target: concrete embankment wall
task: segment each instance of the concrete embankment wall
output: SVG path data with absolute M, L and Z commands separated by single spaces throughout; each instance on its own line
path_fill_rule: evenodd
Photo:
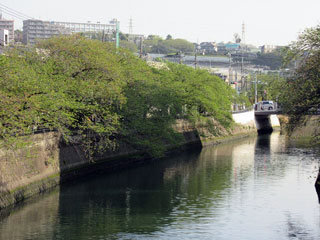
M 295 128 L 292 132 L 288 132 L 285 128 L 287 125 L 289 120 L 287 116 L 279 116 L 280 121 L 282 126 L 281 129 L 285 134 L 289 135 L 290 139 L 295 140 L 299 140 L 306 141 L 306 143 L 312 141 L 312 137 L 316 135 L 320 135 L 320 117 L 319 115 L 316 115 L 312 116 L 307 116 L 307 117 L 303 124 L 302 124 L 298 127 Z
M 258 129 L 261 128 L 265 127 L 264 125 L 270 126 L 270 128 L 275 128 L 280 127 L 280 122 L 277 116 L 277 115 L 262 116 L 262 118 L 261 119 L 255 118 L 253 109 L 252 111 L 248 111 L 236 113 L 232 114 L 233 120 L 237 123 L 242 125 L 245 126 Z
M 79 145 L 65 144 L 61 143 L 59 134 L 55 132 L 48 132 L 34 135 L 29 138 L 30 144 L 22 149 L 13 151 L 1 149 L 0 152 L 0 209 L 14 204 L 32 196 L 45 191 L 58 185 L 62 182 L 81 175 L 84 175 L 101 170 L 106 171 L 110 171 L 146 161 L 147 159 L 132 157 L 139 152 L 129 146 L 123 144 L 118 146 L 117 150 L 106 152 L 98 158 L 90 160 L 86 158 Z M 243 136 L 254 133 L 254 129 L 245 127 L 237 126 L 231 133 L 217 127 L 214 131 L 208 131 L 208 125 L 202 123 L 195 126 L 186 121 L 180 120 L 175 126 L 176 131 L 180 132 L 184 138 L 180 145 L 174 147 L 180 149 L 194 147 L 200 147 L 203 145 L 216 144 L 222 141 L 221 139 L 227 137 L 232 137 Z M 171 145 L 167 148 L 173 148 Z
M 77 176 L 91 173 L 96 171 L 100 168 L 112 170 L 112 169 L 125 167 L 147 160 L 145 159 L 133 157 L 138 152 L 131 147 L 124 144 L 120 144 L 115 151 L 109 151 L 96 158 L 89 160 L 85 155 L 80 146 L 75 144 L 62 144 L 60 135 L 56 132 L 45 132 L 47 133 L 35 134 L 28 139 L 29 144 L 25 147 L 14 151 L 2 149 L 0 149 L 0 209 L 24 200 L 35 194 L 43 192 L 61 183 L 61 181 L 66 181 Z M 184 139 L 181 143 L 180 148 L 194 146 L 201 147 L 200 137 L 197 131 L 190 124 L 182 123 L 178 123 L 176 129 L 183 134 Z

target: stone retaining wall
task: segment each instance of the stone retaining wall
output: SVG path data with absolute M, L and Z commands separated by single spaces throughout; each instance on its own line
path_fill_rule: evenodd
M 29 137 L 30 144 L 23 148 L 15 151 L 4 150 L 0 150 L 0 209 L 12 205 L 32 196 L 45 191 L 58 185 L 62 182 L 78 176 L 95 172 L 104 169 L 102 171 L 123 168 L 146 161 L 147 159 L 132 157 L 137 151 L 127 146 L 121 144 L 116 151 L 108 151 L 98 158 L 89 161 L 81 150 L 80 146 L 71 144 L 67 145 L 61 143 L 59 134 L 55 132 L 46 132 Z M 168 146 L 168 150 L 195 147 L 199 147 L 213 143 L 219 143 L 220 139 L 210 132 L 205 124 L 199 124 L 195 127 L 187 121 L 182 120 L 177 122 L 175 129 L 184 135 L 184 141 L 178 146 Z M 232 133 L 219 129 L 220 135 L 226 137 L 242 135 L 243 136 L 253 132 L 255 130 L 240 127 L 236 127 Z

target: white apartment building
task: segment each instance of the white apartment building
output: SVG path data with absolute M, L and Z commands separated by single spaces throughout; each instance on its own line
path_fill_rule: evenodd
M 0 45 L 3 46 L 7 46 L 9 43 L 9 31 L 6 29 L 0 29 Z
M 9 33 L 8 44 L 14 43 L 14 20 L 8 20 L 3 18 L 1 14 L 0 15 L 0 30 L 8 30 Z
M 111 33 L 116 30 L 116 23 L 113 19 L 109 24 L 93 23 L 89 22 L 87 23 L 65 22 L 46 21 L 30 19 L 23 21 L 23 44 L 35 44 L 37 40 L 46 39 L 59 35 L 63 35 L 75 33 L 97 33 L 102 32 L 106 34 Z

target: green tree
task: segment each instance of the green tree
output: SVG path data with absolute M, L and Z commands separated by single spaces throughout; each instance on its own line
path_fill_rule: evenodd
M 181 135 L 175 132 L 172 127 L 177 119 L 184 118 L 195 121 L 210 116 L 224 126 L 229 127 L 232 121 L 230 111 L 231 102 L 233 93 L 230 87 L 217 77 L 210 75 L 207 71 L 194 69 L 183 65 L 167 63 L 163 68 L 158 69 L 151 67 L 124 48 L 116 49 L 114 44 L 84 38 L 78 35 L 72 35 L 53 38 L 39 43 L 36 48 L 28 49 L 15 48 L 11 50 L 5 55 L 0 56 L 0 139 L 4 142 L 15 143 L 17 138 L 23 135 L 32 134 L 35 130 L 46 128 L 59 132 L 67 142 L 73 142 L 77 139 L 77 143 L 81 143 L 84 149 L 90 157 L 123 142 L 137 150 L 144 152 L 149 156 L 162 156 L 167 146 L 173 146 L 181 142 Z M 74 139 L 74 134 L 81 138 Z
M 295 62 L 296 67 L 293 73 L 287 80 L 283 91 L 281 95 L 281 101 L 284 112 L 290 116 L 290 129 L 294 128 L 300 124 L 305 118 L 309 111 L 313 111 L 319 109 L 320 103 L 320 25 L 316 26 L 317 27 L 306 29 L 298 38 L 298 40 L 290 45 L 285 59 L 287 63 Z
M 280 71 L 279 73 L 259 74 L 257 74 L 257 87 L 258 101 L 263 100 L 272 100 L 278 102 L 284 88 L 285 83 L 285 79 L 284 78 L 280 76 Z M 250 78 L 251 82 L 249 91 L 248 92 L 249 99 L 252 104 L 254 103 L 255 99 L 255 83 L 256 82 L 252 81 L 255 77 L 251 75 Z
M 14 41 L 15 43 L 20 42 L 20 44 L 23 40 L 23 32 L 21 30 L 17 29 L 14 31 Z
M 134 42 L 130 42 L 125 40 L 120 40 L 120 47 L 127 49 L 131 52 L 135 53 L 138 52 L 138 48 L 136 44 Z
M 147 40 L 144 41 L 144 51 L 147 53 L 160 53 L 164 54 L 180 52 L 189 53 L 194 51 L 194 45 L 186 40 L 182 39 L 172 39 L 168 38 L 164 40 L 156 36 L 148 36 Z
M 173 87 L 178 92 L 181 97 L 186 116 L 190 119 L 195 121 L 204 116 L 211 116 L 220 122 L 223 126 L 228 128 L 232 121 L 232 119 L 230 111 L 233 93 L 232 90 L 223 80 L 216 76 L 211 75 L 207 70 L 196 70 L 190 67 L 184 65 L 168 63 L 169 71 L 172 72 L 171 81 L 175 83 Z
M 250 61 L 253 63 L 253 64 L 261 66 L 266 66 L 270 68 L 272 70 L 277 70 L 281 68 L 283 63 L 283 52 L 282 48 L 279 48 L 272 52 L 268 53 L 259 53 L 257 54 L 257 58 Z
M 67 142 L 72 140 L 71 136 L 76 133 L 84 137 L 82 143 L 90 145 L 93 139 L 89 136 L 95 136 L 99 141 L 101 146 L 110 147 L 113 143 L 111 136 L 117 132 L 119 124 L 119 116 L 115 110 L 120 108 L 125 101 L 125 97 L 121 92 L 123 80 L 117 69 L 121 67 L 116 55 L 114 47 L 105 44 L 99 41 L 88 40 L 82 37 L 74 35 L 65 37 L 54 38 L 41 43 L 35 48 L 24 51 L 14 50 L 2 57 L 0 68 L 0 88 L 1 100 L 0 115 L 1 139 L 7 139 L 11 136 L 16 136 L 33 133 L 32 131 L 41 128 L 47 128 L 59 131 Z M 88 147 L 84 149 L 89 151 Z
M 123 71 L 126 77 L 126 86 L 122 89 L 127 99 L 126 104 L 123 105 L 120 111 L 121 119 L 121 126 L 119 134 L 119 139 L 124 142 L 132 146 L 136 149 L 145 152 L 150 156 L 162 156 L 167 146 L 172 146 L 181 142 L 181 135 L 175 132 L 172 127 L 179 114 L 182 110 L 181 100 L 179 95 L 168 80 L 160 75 L 156 70 L 148 66 L 145 62 L 126 52 L 122 52 L 120 62 L 123 63 Z

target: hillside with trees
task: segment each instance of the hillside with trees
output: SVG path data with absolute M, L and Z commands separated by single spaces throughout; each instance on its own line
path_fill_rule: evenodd
M 251 60 L 251 63 L 255 65 L 263 67 L 267 67 L 272 70 L 278 70 L 282 67 L 283 63 L 283 59 L 285 52 L 284 54 L 285 49 L 282 48 L 278 48 L 272 52 L 266 53 L 257 53 L 257 57 Z
M 144 39 L 144 53 L 154 53 L 165 54 L 181 52 L 185 53 L 189 53 L 194 52 L 194 44 L 183 39 L 173 39 L 171 35 L 169 35 L 164 39 L 158 36 L 154 35 L 149 35 L 145 41 Z

